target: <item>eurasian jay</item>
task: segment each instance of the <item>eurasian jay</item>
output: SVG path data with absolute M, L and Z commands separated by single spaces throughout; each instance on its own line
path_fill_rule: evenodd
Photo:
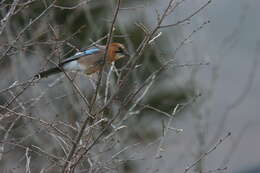
M 58 67 L 51 68 L 45 71 L 40 72 L 39 74 L 35 75 L 35 77 L 40 78 L 48 77 L 49 76 L 63 71 L 80 71 L 85 73 L 88 75 L 97 72 L 101 70 L 103 65 L 105 64 L 104 57 L 106 46 L 103 46 L 97 45 L 89 49 L 79 52 L 78 52 L 74 55 L 62 61 L 58 66 Z M 110 64 L 113 62 L 125 57 L 129 56 L 128 52 L 124 46 L 125 45 L 123 45 L 119 43 L 111 43 L 108 48 L 106 59 L 106 63 Z

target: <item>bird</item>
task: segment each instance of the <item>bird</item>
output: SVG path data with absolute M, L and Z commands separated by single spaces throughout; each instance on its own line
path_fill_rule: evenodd
M 106 48 L 106 46 L 102 45 L 96 45 L 93 47 L 83 51 L 78 52 L 74 55 L 70 57 L 65 59 L 58 64 L 57 67 L 51 68 L 45 71 L 43 71 L 35 75 L 36 78 L 45 78 L 58 73 L 65 71 L 78 71 L 83 72 L 88 75 L 92 74 L 96 72 L 101 71 L 102 67 L 106 63 L 110 64 L 122 58 L 130 56 L 127 50 L 124 45 L 120 43 L 115 42 L 110 44 L 109 45 L 108 47 L 106 59 L 104 59 Z

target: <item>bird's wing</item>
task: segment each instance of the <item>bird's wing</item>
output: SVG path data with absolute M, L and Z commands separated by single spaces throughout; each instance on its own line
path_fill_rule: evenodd
M 94 48 L 89 49 L 79 52 L 78 52 L 74 55 L 69 58 L 66 59 L 61 62 L 61 65 L 64 65 L 70 62 L 84 58 L 84 59 L 88 59 L 88 57 L 92 59 L 94 59 L 90 57 L 94 57 L 91 55 L 96 55 L 103 54 L 104 50 L 100 48 L 96 47 L 92 47 Z
M 105 63 L 101 63 L 105 60 L 103 60 L 104 56 L 104 51 L 102 50 L 97 53 L 85 56 L 81 56 L 78 60 L 78 61 L 82 66 L 83 64 L 86 68 L 90 68 L 94 66 L 100 66 L 104 64 Z

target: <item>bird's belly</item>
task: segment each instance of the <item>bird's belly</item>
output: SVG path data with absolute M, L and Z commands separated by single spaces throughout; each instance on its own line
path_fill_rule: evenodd
M 85 70 L 85 72 L 88 76 L 89 75 L 96 72 L 100 71 L 102 67 L 99 65 L 95 65 L 97 66 L 92 66 Z
M 64 64 L 63 68 L 66 70 L 73 71 L 85 71 L 86 70 L 85 66 L 82 65 L 76 61 L 73 61 L 69 62 L 65 64 Z

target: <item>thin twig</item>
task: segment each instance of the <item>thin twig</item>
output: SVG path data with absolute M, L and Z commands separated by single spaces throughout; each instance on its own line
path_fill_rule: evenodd
M 206 152 L 201 155 L 198 159 L 189 166 L 186 168 L 185 167 L 184 173 L 187 173 L 189 171 L 195 166 L 203 159 L 206 157 L 212 152 L 217 149 L 217 147 L 221 144 L 230 136 L 231 136 L 231 132 L 228 132 L 227 135 L 220 139 L 219 140 L 217 144 L 216 144 L 210 149 Z
M 187 17 L 173 24 L 163 25 L 159 26 L 159 28 L 164 28 L 173 27 L 181 24 L 187 21 L 188 21 L 197 14 L 209 5 L 212 1 L 213 0 L 209 0 L 206 4 L 202 5 L 199 9 L 194 12 Z
M 31 172 L 30 168 L 31 156 L 29 156 L 29 149 L 27 146 L 25 154 L 26 158 L 26 164 L 25 168 L 26 168 L 25 172 L 27 173 L 31 173 Z
M 29 29 L 29 27 L 35 23 L 43 16 L 47 13 L 47 11 L 51 9 L 53 7 L 57 0 L 54 0 L 51 5 L 49 5 L 45 10 L 44 9 L 42 13 L 32 20 L 20 31 L 14 41 L 13 41 L 2 55 L 0 58 L 0 62 L 1 64 L 4 58 L 11 49 L 15 43 L 19 40 L 23 33 L 28 29 Z
M 71 161 L 72 158 L 75 152 L 79 142 L 81 138 L 89 120 L 89 117 L 87 117 L 84 122 L 77 136 L 76 140 L 71 149 L 62 170 L 63 173 L 65 173 L 68 166 L 68 162 Z M 104 56 L 104 59 L 106 59 L 108 51 L 108 47 L 110 43 L 112 38 L 112 34 L 114 26 L 119 10 L 121 2 L 121 0 L 118 0 L 117 5 L 113 19 L 113 20 L 110 31 L 108 37 L 107 43 Z M 101 83 L 103 68 L 105 67 L 102 67 L 101 71 L 99 73 L 99 77 L 96 90 L 92 101 L 90 105 L 90 114 L 92 110 L 94 106 L 94 105 L 98 92 Z M 69 167 L 68 169 L 70 169 Z
M 14 0 L 12 4 L 10 9 L 3 19 L 0 21 L 0 35 L 1 35 L 5 28 L 9 19 L 13 14 L 14 16 L 14 12 L 20 0 Z

